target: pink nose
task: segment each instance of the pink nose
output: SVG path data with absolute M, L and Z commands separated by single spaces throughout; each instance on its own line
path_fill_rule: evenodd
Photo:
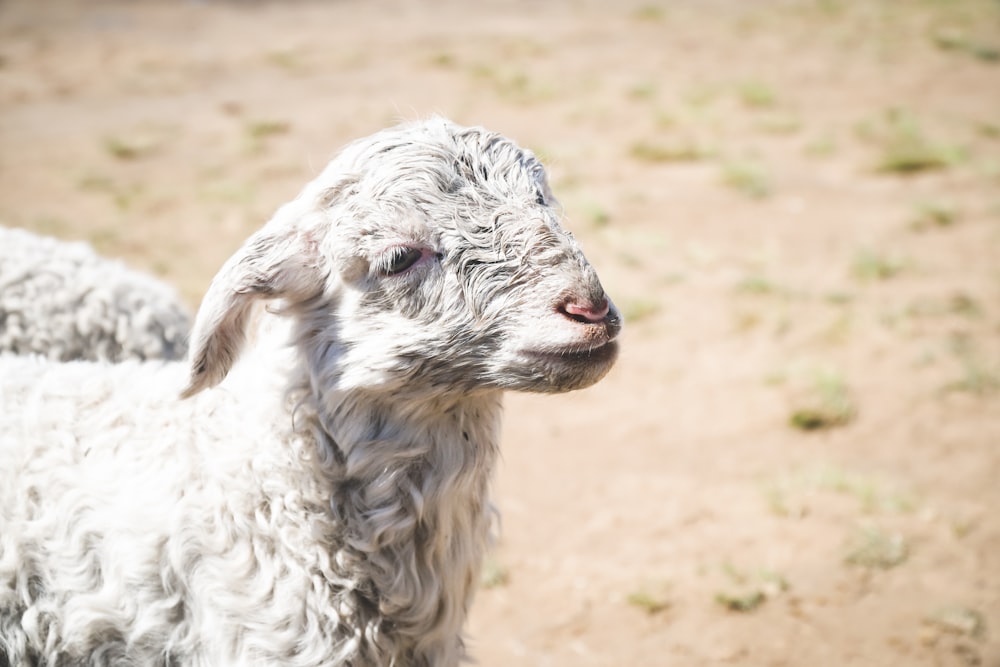
M 564 314 L 574 320 L 582 322 L 597 323 L 602 322 L 608 314 L 610 308 L 608 299 L 604 298 L 600 303 L 596 305 L 587 301 L 576 302 L 571 300 L 562 305 L 561 310 Z

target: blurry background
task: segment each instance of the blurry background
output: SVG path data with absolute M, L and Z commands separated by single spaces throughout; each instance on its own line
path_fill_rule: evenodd
M 590 390 L 558 397 L 511 396 L 496 495 L 504 530 L 472 612 L 469 642 L 483 667 L 511 665 L 1000 665 L 1000 107 L 1000 4 L 994 0 L 651 0 L 251 2 L 7 0 L 0 4 L 0 223 L 89 242 L 177 285 L 193 307 L 226 257 L 323 166 L 341 144 L 395 122 L 436 113 L 503 132 L 542 155 L 568 221 L 627 319 L 621 362 L 608 379 Z

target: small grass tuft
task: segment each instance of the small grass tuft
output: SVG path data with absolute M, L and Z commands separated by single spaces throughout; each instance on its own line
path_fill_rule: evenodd
M 634 11 L 632 15 L 635 20 L 642 22 L 659 22 L 663 20 L 665 16 L 665 11 L 663 7 L 650 4 L 641 6 Z
M 264 61 L 273 66 L 286 71 L 299 71 L 304 69 L 304 63 L 302 59 L 302 54 L 293 50 L 276 50 L 268 52 L 264 56 Z
M 961 217 L 955 204 L 943 201 L 931 200 L 922 202 L 916 205 L 911 227 L 916 230 L 924 230 L 930 228 L 941 228 L 953 226 Z
M 962 606 L 954 606 L 939 609 L 928 615 L 925 620 L 932 625 L 946 632 L 969 637 L 979 640 L 984 639 L 987 635 L 985 618 L 983 614 L 977 610 Z
M 671 607 L 671 603 L 665 596 L 654 594 L 646 590 L 638 590 L 628 594 L 626 598 L 627 603 L 642 610 L 649 615 L 655 615 L 667 610 Z
M 439 52 L 430 57 L 429 62 L 432 66 L 443 68 L 453 68 L 457 63 L 457 59 L 455 55 L 449 52 Z
M 803 124 L 801 120 L 790 115 L 770 115 L 761 119 L 755 126 L 763 132 L 774 135 L 791 135 L 797 133 L 802 130 Z
M 723 164 L 722 169 L 722 179 L 724 184 L 739 191 L 752 198 L 760 199 L 769 196 L 772 192 L 772 184 L 764 166 L 757 162 L 742 160 L 744 161 L 730 161 Z
M 737 91 L 739 98 L 744 105 L 749 108 L 760 109 L 773 107 L 776 103 L 776 99 L 773 90 L 765 84 L 759 81 L 746 81 L 739 85 Z
M 982 122 L 977 124 L 976 129 L 977 133 L 982 137 L 988 139 L 1000 139 L 1000 124 L 992 122 Z
M 655 98 L 657 92 L 654 84 L 647 82 L 641 82 L 643 83 L 638 83 L 629 88 L 627 92 L 629 98 L 635 100 L 648 101 Z
M 715 595 L 715 602 L 721 605 L 729 611 L 741 613 L 749 613 L 754 611 L 762 605 L 766 600 L 765 594 L 759 590 L 755 590 L 747 593 L 734 595 L 720 592 Z
M 612 215 L 605 206 L 595 202 L 589 202 L 584 205 L 583 210 L 586 219 L 593 228 L 603 228 L 608 226 L 612 220 Z
M 116 135 L 103 138 L 103 145 L 107 153 L 119 161 L 132 161 L 147 157 L 155 153 L 160 149 L 162 142 L 152 137 L 139 135 L 131 136 Z
M 964 159 L 965 155 L 963 150 L 955 146 L 938 143 L 929 139 L 914 117 L 907 113 L 892 109 L 887 115 L 884 125 L 880 128 L 867 128 L 864 133 L 874 133 L 874 138 L 881 144 L 882 154 L 877 163 L 877 170 L 881 172 L 905 175 L 948 168 Z
M 551 99 L 554 95 L 554 90 L 547 84 L 532 78 L 525 72 L 512 70 L 500 70 L 488 64 L 479 63 L 471 67 L 473 77 L 487 84 L 495 94 L 504 99 L 515 103 L 527 105 L 536 103 Z
M 481 588 L 490 589 L 507 585 L 510 579 L 509 570 L 493 558 L 488 558 L 483 564 L 480 580 Z
M 1000 391 L 1000 372 L 986 361 L 978 351 L 969 336 L 957 335 L 952 338 L 951 345 L 952 352 L 959 362 L 962 368 L 962 375 L 956 380 L 947 384 L 944 388 L 949 391 L 959 391 L 979 395 L 987 395 Z
M 258 119 L 246 123 L 244 127 L 244 132 L 246 139 L 246 149 L 248 153 L 255 154 L 263 153 L 268 141 L 272 138 L 289 133 L 291 129 L 291 124 L 285 121 L 268 119 Z
M 273 120 L 256 120 L 248 123 L 245 128 L 246 135 L 252 140 L 259 140 L 278 135 L 287 134 L 291 128 L 291 124 L 285 121 Z
M 886 479 L 828 464 L 822 464 L 787 472 L 765 481 L 760 488 L 769 510 L 777 516 L 790 517 L 801 517 L 809 514 L 809 501 L 819 492 L 839 495 L 856 501 L 858 511 L 865 514 L 891 513 L 896 514 L 913 512 L 918 507 L 918 500 L 909 492 Z
M 657 163 L 680 162 L 693 162 L 703 160 L 711 156 L 711 151 L 702 146 L 694 140 L 685 140 L 670 144 L 641 141 L 631 145 L 629 151 L 631 157 L 642 162 Z
M 622 308 L 622 314 L 625 321 L 629 323 L 635 323 L 650 318 L 659 312 L 660 308 L 659 304 L 655 301 L 644 299 L 635 299 L 625 302 Z
M 801 431 L 819 431 L 846 425 L 854 419 L 857 410 L 854 400 L 846 382 L 840 374 L 830 371 L 818 371 L 814 373 L 810 384 L 797 401 L 799 405 L 794 408 L 789 418 L 789 425 Z
M 974 40 L 964 33 L 953 30 L 944 30 L 933 33 L 932 37 L 933 43 L 941 50 L 961 53 L 985 62 L 992 63 L 1000 62 L 1000 46 Z
M 855 256 L 852 263 L 852 274 L 859 280 L 863 282 L 874 282 L 887 280 L 896 276 L 905 268 L 905 262 L 896 256 L 886 254 L 870 249 L 861 249 Z
M 778 294 L 782 292 L 781 288 L 777 286 L 774 282 L 762 275 L 756 274 L 752 274 L 746 276 L 736 284 L 736 290 L 741 293 L 757 295 L 769 295 Z
M 770 598 L 775 597 L 789 590 L 789 584 L 786 578 L 779 573 L 771 570 L 760 570 L 756 572 L 743 572 L 727 562 L 723 564 L 722 571 L 731 582 L 732 590 L 718 591 L 714 597 L 715 602 L 732 612 L 745 613 L 753 612 L 761 606 Z
M 874 526 L 867 526 L 859 529 L 851 540 L 844 560 L 847 564 L 870 569 L 890 569 L 898 566 L 905 562 L 909 554 L 909 545 L 905 538 L 899 533 L 889 532 Z
M 835 153 L 837 149 L 837 144 L 835 138 L 830 135 L 822 135 L 811 140 L 803 146 L 803 152 L 807 157 L 820 158 L 829 157 Z

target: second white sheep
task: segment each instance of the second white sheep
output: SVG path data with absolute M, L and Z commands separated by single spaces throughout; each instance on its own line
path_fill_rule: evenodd
M 125 359 L 181 359 L 185 355 L 191 322 L 189 314 L 174 289 L 150 276 L 130 269 L 121 262 L 100 257 L 85 242 L 68 242 L 18 229 L 0 227 L 0 353 L 35 354 L 62 361 L 80 359 L 116 362 Z

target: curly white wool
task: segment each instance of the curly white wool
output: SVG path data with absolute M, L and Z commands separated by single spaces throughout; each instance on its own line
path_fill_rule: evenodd
M 75 359 L 113 361 L 127 359 L 182 359 L 186 352 L 191 318 L 173 289 L 152 277 L 130 269 L 120 262 L 99 257 L 87 243 L 62 241 L 23 230 L 0 227 L 0 353 L 39 354 L 55 360 L 66 361 Z
M 461 633 L 488 540 L 492 514 L 487 491 L 498 448 L 502 391 L 566 392 L 596 383 L 614 363 L 620 318 L 573 238 L 562 229 L 541 167 L 532 155 L 499 135 L 436 119 L 392 128 L 352 144 L 229 260 L 212 283 L 196 319 L 190 364 L 51 364 L 35 358 L 0 358 L 0 665 L 63 665 L 453 667 L 465 657 Z

